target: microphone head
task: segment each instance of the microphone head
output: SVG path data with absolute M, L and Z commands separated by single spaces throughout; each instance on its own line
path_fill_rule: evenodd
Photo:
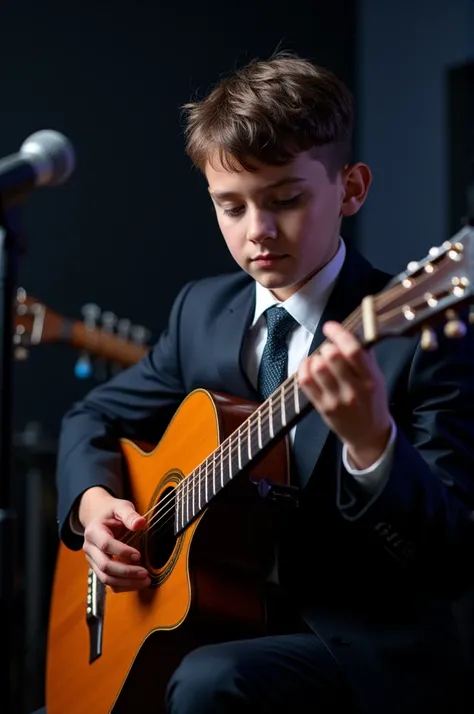
M 75 169 L 75 151 L 69 139 L 59 132 L 54 130 L 40 130 L 29 136 L 20 147 L 20 155 L 32 165 L 36 175 L 36 184 L 43 186 L 55 186 L 63 183 L 68 179 Z

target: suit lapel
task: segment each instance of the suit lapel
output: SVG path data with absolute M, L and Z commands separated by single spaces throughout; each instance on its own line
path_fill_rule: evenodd
M 364 296 L 370 292 L 371 278 L 375 272 L 371 265 L 359 253 L 348 249 L 346 259 L 340 273 L 336 284 L 320 320 L 310 348 L 310 353 L 314 352 L 324 341 L 323 326 L 329 320 L 341 322 L 358 307 Z M 306 486 L 318 460 L 329 433 L 329 428 L 317 411 L 311 410 L 299 423 L 296 429 L 294 447 L 295 483 L 301 487 Z
M 255 286 L 252 280 L 239 293 L 231 303 L 229 307 L 223 311 L 216 321 L 215 328 L 215 334 L 218 341 L 216 353 L 218 372 L 225 386 L 225 391 L 236 396 L 253 401 L 261 402 L 261 399 L 246 375 L 242 365 L 242 350 L 245 336 L 253 318 L 255 306 Z

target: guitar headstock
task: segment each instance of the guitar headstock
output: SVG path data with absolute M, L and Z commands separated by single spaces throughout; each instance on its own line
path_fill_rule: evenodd
M 15 355 L 18 358 L 26 357 L 28 348 L 43 343 L 52 343 L 64 341 L 64 330 L 67 321 L 62 316 L 48 308 L 34 297 L 28 296 L 24 288 L 19 288 L 17 292 L 14 323 L 15 327 L 14 335 Z
M 94 375 L 98 380 L 108 379 L 110 369 L 116 372 L 139 361 L 148 350 L 147 343 L 151 335 L 150 331 L 139 325 L 132 325 L 130 320 L 117 318 L 115 314 L 109 311 L 102 311 L 97 305 L 89 303 L 83 307 L 83 321 L 67 318 L 52 310 L 32 296 L 28 296 L 24 288 L 18 288 L 14 311 L 14 351 L 16 360 L 26 359 L 30 348 L 44 343 L 64 343 L 81 351 L 75 367 L 75 375 L 82 379 Z
M 432 326 L 443 321 L 445 335 L 450 338 L 464 337 L 468 326 L 459 319 L 459 310 L 474 301 L 474 229 L 468 226 L 461 230 L 450 240 L 444 242 L 441 246 L 431 248 L 427 256 L 418 262 L 410 262 L 406 270 L 395 277 L 384 290 L 374 296 L 367 297 L 361 304 L 362 330 L 366 343 L 373 343 L 385 337 L 407 335 L 422 330 L 422 347 L 426 349 L 435 349 L 437 345 Z M 469 322 L 474 322 L 474 318 L 470 315 Z

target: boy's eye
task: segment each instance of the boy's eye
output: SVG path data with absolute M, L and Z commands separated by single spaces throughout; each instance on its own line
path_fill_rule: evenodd
M 302 194 L 297 194 L 297 195 L 287 199 L 282 199 L 274 201 L 277 205 L 282 207 L 291 205 L 297 202 L 300 198 Z
M 298 202 L 302 195 L 301 193 L 286 199 L 275 199 L 269 202 L 271 205 L 276 206 L 277 209 L 280 208 L 290 207 L 294 205 Z M 245 210 L 245 206 L 242 205 L 229 208 L 224 208 L 223 211 L 224 215 L 232 217 L 238 217 Z
M 243 206 L 239 206 L 227 209 L 223 209 L 223 213 L 228 216 L 234 216 L 234 217 L 240 214 L 243 209 Z

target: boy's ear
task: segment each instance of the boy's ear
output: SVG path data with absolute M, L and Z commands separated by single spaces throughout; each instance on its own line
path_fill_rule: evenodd
M 343 174 L 344 195 L 341 207 L 341 215 L 345 217 L 353 215 L 357 213 L 365 201 L 367 196 L 372 179 L 372 174 L 368 166 L 361 162 L 344 167 Z

